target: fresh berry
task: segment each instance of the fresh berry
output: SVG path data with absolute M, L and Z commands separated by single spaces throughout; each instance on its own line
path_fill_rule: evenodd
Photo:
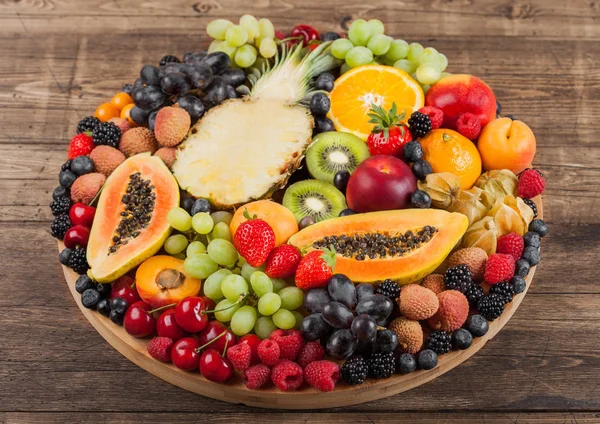
M 438 330 L 431 333 L 425 344 L 425 349 L 431 349 L 439 355 L 445 354 L 451 350 L 451 337 L 450 333 L 442 330 Z
M 433 350 L 425 349 L 418 353 L 418 363 L 420 368 L 424 370 L 428 370 L 432 369 L 436 367 L 438 362 L 438 356 Z
M 53 200 L 57 200 L 65 197 L 70 198 L 70 191 L 67 189 L 59 185 L 53 191 Z
M 458 119 L 456 123 L 457 131 L 462 135 L 467 138 L 471 140 L 477 140 L 481 132 L 481 122 L 479 117 L 471 113 L 468 112 L 461 115 Z
M 228 348 L 226 353 L 227 357 L 232 364 L 234 368 L 238 371 L 242 372 L 249 368 L 251 364 L 251 354 L 252 354 L 250 346 L 246 344 L 237 344 L 229 348 Z
M 428 115 L 425 114 L 418 111 L 413 112 L 408 120 L 408 125 L 412 134 L 416 138 L 421 138 L 428 134 L 432 129 L 432 125 L 431 120 Z
M 155 329 L 156 322 L 153 316 L 148 312 L 152 309 L 150 305 L 142 301 L 139 301 L 130 306 L 125 314 L 123 324 L 127 333 L 135 337 L 141 338 L 150 335 Z
M 356 357 L 348 360 L 342 365 L 341 370 L 341 378 L 347 383 L 351 385 L 358 385 L 364 383 L 368 375 L 368 366 L 366 361 L 361 357 Z
M 325 287 L 332 276 L 335 265 L 335 251 L 325 248 L 322 250 L 315 250 L 310 252 L 302 258 L 296 271 L 295 280 L 296 286 L 304 290 L 321 287 Z
M 82 293 L 81 300 L 83 306 L 89 309 L 95 309 L 97 304 L 101 299 L 101 297 L 97 290 L 91 288 L 86 290 Z
M 325 360 L 320 360 L 309 363 L 304 369 L 304 378 L 309 385 L 323 392 L 328 392 L 333 390 L 340 377 L 340 369 L 339 365 L 333 362 Z
M 89 239 L 90 231 L 88 227 L 81 225 L 75 225 L 68 229 L 63 238 L 63 242 L 67 248 L 74 248 L 78 246 L 86 248 Z
M 496 253 L 507 254 L 513 257 L 515 261 L 519 259 L 523 253 L 524 245 L 524 241 L 522 236 L 518 234 L 513 232 L 502 236 L 498 238 L 497 243 Z
M 335 78 L 332 74 L 328 73 L 322 73 L 316 80 L 315 85 L 315 89 L 319 90 L 323 90 L 329 92 L 333 90 L 334 86 Z
M 346 170 L 341 170 L 343 171 L 338 171 L 334 176 L 333 183 L 335 187 L 343 193 L 345 193 L 347 188 L 348 183 L 350 178 L 350 173 Z
M 342 210 L 339 214 L 340 217 L 352 215 L 356 214 L 356 212 L 348 208 Z M 311 218 L 309 217 L 304 217 L 307 218 Z M 300 229 L 300 224 L 299 227 Z
M 75 175 L 79 176 L 91 173 L 95 171 L 94 164 L 92 160 L 89 156 L 78 156 L 72 160 L 70 168 Z
M 383 329 L 377 331 L 375 340 L 373 344 L 373 352 L 378 352 L 389 353 L 395 351 L 399 344 L 399 340 L 397 334 L 393 331 L 389 329 Z
M 329 111 L 331 104 L 329 97 L 325 93 L 317 92 L 312 97 L 309 105 L 309 109 L 312 115 L 316 117 L 316 116 L 325 117 Z
M 70 159 L 68 160 L 62 164 L 60 170 L 61 172 L 64 171 L 70 170 L 71 162 L 72 162 Z
M 509 281 L 505 281 L 494 285 L 490 288 L 490 293 L 495 293 L 499 294 L 504 297 L 507 301 L 507 303 L 511 301 L 515 292 L 513 285 Z
M 177 368 L 190 371 L 198 368 L 200 355 L 197 349 L 201 346 L 197 339 L 190 337 L 182 338 L 174 344 L 171 350 L 171 358 L 172 362 Z
M 302 37 L 302 42 L 304 46 L 308 46 L 310 42 L 316 40 L 320 40 L 320 35 L 318 31 L 313 27 L 309 25 L 304 24 L 300 24 L 293 28 L 290 34 L 292 38 L 293 37 Z
M 96 284 L 86 275 L 80 275 L 76 281 L 75 286 L 76 291 L 81 294 L 86 290 L 90 288 L 95 288 Z
M 371 118 L 369 122 L 375 124 L 371 134 L 367 137 L 367 144 L 371 155 L 383 155 L 402 156 L 404 146 L 413 139 L 411 132 L 405 124 L 401 123 L 405 116 L 404 112 L 398 116 L 396 103 L 394 103 L 389 111 L 386 111 L 380 106 L 373 104 L 368 116 Z
M 412 193 L 410 200 L 413 207 L 418 208 L 427 209 L 425 208 L 430 208 L 432 203 L 431 198 L 427 192 L 421 190 L 417 190 Z
M 121 135 L 121 131 L 119 127 L 115 124 L 111 122 L 103 122 L 98 125 L 93 131 L 92 136 L 93 142 L 97 145 L 107 145 L 115 148 L 118 146 Z
M 428 116 L 430 119 L 432 129 L 437 129 L 441 127 L 443 122 L 444 114 L 442 110 L 436 107 L 430 106 L 426 106 L 419 109 L 419 112 Z
M 417 369 L 417 361 L 414 355 L 409 353 L 403 353 L 398 357 L 396 367 L 397 371 L 401 374 L 409 374 Z
M 72 138 L 68 148 L 68 158 L 73 159 L 80 156 L 86 156 L 91 153 L 95 146 L 91 136 L 90 136 L 85 133 L 82 133 L 77 135 Z
M 269 255 L 265 264 L 265 273 L 271 278 L 279 278 L 283 279 L 291 277 L 295 274 L 297 268 L 302 258 L 301 253 L 297 247 L 289 244 L 284 244 L 274 248 Z
M 304 380 L 302 368 L 297 364 L 289 360 L 283 359 L 274 366 L 271 371 L 271 380 L 277 388 L 283 391 L 288 391 L 297 389 L 302 385 Z
M 67 266 L 68 264 L 69 259 L 72 252 L 72 249 L 66 248 L 60 252 L 58 256 L 59 262 L 63 265 Z
M 273 366 L 279 362 L 280 358 L 280 348 L 277 342 L 269 339 L 264 339 L 258 346 L 257 352 L 260 359 L 263 364 L 269 366 Z
M 482 297 L 478 303 L 477 308 L 480 314 L 489 321 L 492 321 L 501 316 L 504 310 L 504 307 L 506 303 L 506 299 L 501 294 L 493 293 L 486 296 Z
M 112 283 L 104 283 L 100 284 L 96 284 L 96 290 L 98 290 L 102 297 L 105 298 L 109 298 L 112 287 Z
M 164 337 L 155 337 L 148 342 L 147 350 L 151 357 L 158 360 L 162 362 L 171 362 L 171 352 L 174 342 L 170 338 Z
M 536 205 L 534 201 L 530 199 L 526 198 L 523 198 L 524 203 L 532 209 L 533 213 L 533 217 L 534 219 L 537 218 L 538 214 L 538 210 Z
M 191 216 L 193 216 L 201 212 L 212 213 L 212 207 L 210 203 L 207 199 L 203 198 L 199 198 L 192 202 L 193 203 L 189 212 Z
M 370 358 L 367 361 L 368 368 L 369 372 L 369 376 L 377 379 L 388 378 L 392 376 L 395 371 L 395 361 L 394 354 L 392 353 L 377 352 L 372 354 Z
M 423 149 L 418 141 L 412 141 L 403 146 L 403 154 L 405 161 L 410 162 L 414 162 L 423 158 Z
M 245 344 L 249 346 L 251 350 L 251 365 L 258 364 L 260 361 L 258 354 L 258 346 L 261 341 L 260 337 L 254 334 L 248 334 L 243 336 L 239 339 L 238 344 Z
M 523 253 L 522 258 L 528 262 L 530 266 L 535 266 L 539 263 L 540 259 L 540 256 L 539 249 L 531 246 L 529 246 L 524 249 Z
M 77 274 L 84 274 L 88 271 L 89 267 L 86 257 L 86 249 L 81 247 L 78 247 L 74 249 L 73 248 L 67 266 L 74 270 Z
M 79 134 L 86 132 L 92 132 L 95 128 L 95 127 L 101 123 L 101 121 L 97 118 L 93 116 L 88 116 L 79 121 L 76 132 Z
M 296 361 L 300 366 L 304 368 L 312 362 L 317 361 L 324 359 L 325 355 L 325 350 L 319 341 L 314 340 L 306 343 L 301 349 L 299 353 Z
M 62 170 L 59 174 L 59 184 L 63 187 L 67 189 L 71 188 L 71 187 L 77 178 L 77 177 L 74 173 L 67 169 L 68 170 Z
M 530 246 L 532 247 L 539 248 L 541 245 L 541 238 L 539 234 L 535 232 L 531 231 L 529 231 L 523 236 L 525 248 Z
M 124 318 L 124 314 L 116 311 L 112 311 L 112 309 L 109 314 L 109 317 L 111 321 L 115 324 L 120 326 L 123 325 Z
M 250 367 L 244 371 L 243 375 L 243 379 L 245 384 L 248 389 L 255 390 L 260 388 L 267 384 L 270 378 L 271 371 L 269 367 L 263 364 L 259 364 Z
M 111 312 L 110 301 L 107 299 L 101 299 L 96 306 L 96 310 L 101 314 L 107 317 L 109 317 L 109 316 Z
M 301 333 L 297 330 L 284 330 L 281 329 L 274 331 L 270 334 L 269 338 L 277 343 L 280 349 L 280 358 L 283 359 L 295 360 L 299 353 L 304 343 Z
M 123 299 L 119 298 L 112 298 L 114 299 L 110 299 L 110 306 L 111 310 L 113 310 L 119 313 L 124 314 L 129 306 L 128 302 Z
M 473 339 L 473 335 L 466 329 L 462 328 L 455 331 L 452 335 L 452 346 L 456 349 L 460 350 L 464 350 L 468 348 L 472 345 Z
M 326 41 L 334 41 L 337 39 L 341 38 L 340 34 L 336 33 L 338 32 L 329 31 L 321 35 L 321 40 L 325 42 Z
M 53 215 L 56 216 L 66 214 L 68 213 L 71 207 L 72 202 L 71 202 L 70 198 L 66 197 L 61 197 L 56 200 L 53 200 L 50 204 L 50 208 Z
M 516 261 L 515 268 L 515 276 L 525 277 L 529 274 L 531 266 L 528 261 L 524 259 L 520 259 Z
M 71 226 L 71 222 L 68 215 L 64 214 L 55 217 L 51 225 L 51 232 L 52 236 L 59 239 L 63 238 L 65 234 Z
M 160 60 L 159 64 L 160 66 L 164 66 L 169 63 L 179 63 L 181 62 L 180 59 L 173 55 L 164 55 Z
M 397 282 L 388 279 L 383 282 L 377 287 L 376 293 L 381 294 L 393 300 L 397 299 L 400 295 L 400 287 Z
M 481 315 L 476 314 L 468 317 L 467 321 L 465 323 L 465 328 L 475 337 L 480 337 L 486 334 L 489 328 L 488 320 Z
M 536 233 L 541 237 L 545 237 L 548 233 L 548 228 L 544 221 L 541 219 L 533 219 L 529 225 L 528 229 L 530 232 L 534 232 Z
M 515 294 L 519 294 L 525 291 L 526 287 L 526 281 L 522 276 L 516 275 L 511 279 L 510 283 L 513 287 L 514 291 Z
M 460 264 L 450 268 L 445 272 L 444 276 L 444 280 L 445 288 L 451 290 L 457 290 L 464 294 L 469 290 L 473 282 L 472 278 L 472 274 L 470 269 L 468 265 L 464 264 Z
M 123 92 L 131 95 L 131 94 L 133 90 L 133 85 L 129 83 L 122 85 L 121 91 Z
M 469 287 L 467 290 L 464 294 L 468 301 L 470 306 L 476 306 L 480 298 L 485 295 L 485 293 L 482 287 L 478 284 L 474 282 L 469 285 Z
M 426 176 L 434 172 L 430 164 L 425 160 L 421 159 L 413 162 L 412 169 L 413 173 L 417 179 L 421 180 L 425 180 Z
M 484 276 L 485 281 L 489 284 L 495 284 L 504 281 L 510 280 L 514 274 L 515 270 L 515 260 L 511 255 L 507 254 L 495 253 L 490 256 L 487 261 L 486 264 Z
M 256 218 L 256 215 L 251 217 L 246 210 L 243 215 L 248 220 L 239 225 L 235 233 L 233 243 L 238 252 L 242 255 L 251 266 L 256 267 L 260 266 L 265 263 L 270 253 L 275 246 L 275 235 L 273 229 L 266 221 Z
M 545 180 L 542 176 L 540 172 L 534 169 L 526 169 L 519 175 L 518 186 L 518 197 L 530 199 L 538 195 L 542 194 L 545 188 L 546 184 Z

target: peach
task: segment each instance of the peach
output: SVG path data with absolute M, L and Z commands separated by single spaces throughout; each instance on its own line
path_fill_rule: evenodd
M 240 207 L 235 213 L 229 228 L 233 235 L 241 223 L 245 222 L 244 211 L 247 210 L 250 216 L 255 216 L 266 221 L 273 229 L 276 239 L 275 247 L 284 244 L 294 234 L 298 232 L 298 226 L 294 215 L 290 210 L 278 203 L 268 200 L 259 200 L 247 204 Z
M 514 121 L 507 117 L 503 117 L 494 120 L 484 127 L 478 140 L 478 149 L 482 159 L 484 170 L 505 169 L 510 170 L 516 174 L 531 166 L 533 160 L 536 152 L 536 141 L 534 133 L 524 122 L 516 120 Z

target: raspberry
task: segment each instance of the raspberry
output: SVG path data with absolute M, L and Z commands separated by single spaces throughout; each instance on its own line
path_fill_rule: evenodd
M 420 112 L 426 115 L 430 118 L 431 124 L 432 129 L 437 129 L 441 127 L 443 122 L 444 114 L 442 110 L 436 107 L 432 106 L 426 106 L 419 109 L 419 113 Z
M 461 115 L 458 119 L 456 123 L 458 132 L 462 135 L 471 140 L 475 140 L 479 137 L 481 130 L 481 123 L 479 118 L 475 115 L 468 112 Z
M 295 360 L 304 343 L 301 333 L 297 330 L 277 330 L 272 332 L 269 338 L 274 341 L 279 345 L 281 359 Z
M 510 254 L 495 253 L 490 256 L 487 261 L 484 276 L 485 281 L 489 284 L 496 284 L 501 282 L 510 280 L 514 276 L 515 268 L 515 260 Z
M 518 193 L 519 197 L 526 198 L 532 198 L 543 193 L 546 185 L 545 179 L 542 176 L 537 170 L 533 169 L 526 169 L 519 175 L 518 188 Z
M 288 391 L 297 389 L 302 385 L 304 380 L 302 367 L 296 363 L 286 359 L 283 359 L 274 366 L 271 371 L 271 379 L 276 387 L 283 391 Z
M 497 246 L 496 253 L 507 254 L 512 256 L 516 261 L 520 259 L 522 255 L 524 248 L 524 241 L 522 236 L 516 233 L 509 233 L 498 238 L 497 242 Z
M 268 382 L 270 377 L 271 371 L 268 366 L 261 364 L 252 366 L 244 371 L 243 376 L 244 382 L 247 388 L 254 390 L 259 388 L 263 386 Z
M 160 361 L 165 362 L 171 362 L 171 351 L 173 344 L 173 340 L 167 337 L 155 337 L 148 343 L 147 350 L 151 357 Z
M 322 360 L 325 356 L 325 350 L 319 341 L 310 341 L 305 344 L 301 349 L 298 355 L 297 362 L 301 367 L 305 368 L 309 364 L 315 361 Z
M 230 360 L 234 368 L 239 371 L 244 371 L 250 367 L 251 359 L 251 347 L 246 344 L 237 344 L 228 348 L 226 354 L 228 359 Z
M 269 366 L 273 366 L 279 361 L 280 357 L 280 348 L 278 343 L 274 341 L 269 339 L 264 339 L 258 346 L 258 355 L 262 363 Z
M 340 367 L 336 363 L 325 360 L 320 360 L 311 363 L 306 366 L 304 370 L 304 376 L 308 384 L 323 392 L 333 391 L 340 376 Z

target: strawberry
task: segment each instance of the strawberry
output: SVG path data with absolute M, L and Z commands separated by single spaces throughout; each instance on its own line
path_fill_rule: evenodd
M 260 266 L 264 263 L 275 246 L 275 235 L 273 229 L 266 221 L 259 219 L 255 215 L 251 217 L 246 209 L 243 213 L 247 220 L 238 227 L 235 233 L 233 243 L 238 252 L 242 255 L 251 266 L 256 267 Z
M 332 276 L 336 258 L 336 253 L 334 249 L 325 249 L 321 250 L 315 250 L 310 252 L 302 258 L 296 271 L 295 280 L 296 286 L 302 289 L 309 289 L 321 287 L 325 287 Z
M 84 132 L 77 135 L 72 138 L 68 150 L 68 159 L 73 159 L 76 157 L 89 155 L 92 151 L 94 149 L 95 145 L 92 140 L 91 136 Z
M 401 122 L 406 116 L 404 110 L 399 116 L 397 113 L 397 107 L 394 102 L 391 108 L 387 113 L 382 107 L 375 104 L 371 104 L 371 109 L 367 115 L 371 118 L 369 122 L 375 124 L 372 132 L 367 139 L 367 144 L 371 155 L 389 155 L 402 157 L 404 145 L 412 140 L 412 135 L 407 126 Z
M 302 256 L 298 248 L 292 245 L 284 244 L 273 249 L 266 261 L 265 268 L 265 273 L 271 278 L 279 278 L 283 279 L 291 277 L 295 274 L 297 268 L 302 258 Z

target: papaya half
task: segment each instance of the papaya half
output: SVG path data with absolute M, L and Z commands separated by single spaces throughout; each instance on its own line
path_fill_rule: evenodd
M 143 153 L 131 157 L 118 166 L 107 179 L 101 192 L 87 247 L 87 260 L 90 266 L 89 277 L 100 283 L 112 282 L 158 252 L 172 230 L 166 218 L 169 210 L 179 205 L 179 187 L 174 177 L 161 159 L 148 153 Z
M 400 284 L 408 284 L 423 278 L 435 270 L 444 260 L 461 239 L 468 226 L 468 220 L 465 215 L 432 209 L 406 209 L 356 214 L 327 220 L 309 226 L 292 236 L 288 242 L 304 251 L 333 247 L 336 252 L 336 262 L 333 272 L 344 274 L 356 283 L 371 283 L 389 279 L 395 280 Z

